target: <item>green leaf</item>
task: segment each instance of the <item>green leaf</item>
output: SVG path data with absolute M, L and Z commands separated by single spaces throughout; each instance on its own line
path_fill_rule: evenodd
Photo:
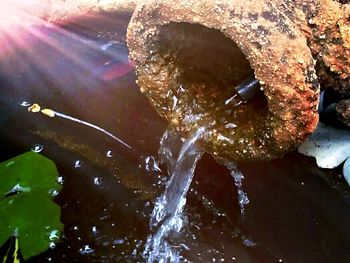
M 10 235 L 14 235 L 18 236 L 20 249 L 24 258 L 27 259 L 48 249 L 51 242 L 58 241 L 63 226 L 60 220 L 60 207 L 47 198 L 47 197 L 37 193 L 38 194 L 20 194 L 7 198 L 0 202 L 0 215 L 2 215 L 2 227 L 3 231 L 0 230 L 0 237 L 3 237 L 2 241 L 6 241 Z
M 51 200 L 54 198 L 53 191 L 59 191 L 62 186 L 57 183 L 58 172 L 54 163 L 45 157 L 33 152 L 28 152 L 5 162 L 0 163 L 0 204 L 0 216 L 1 220 L 0 231 L 0 247 L 4 244 L 9 237 L 14 236 L 18 238 L 19 247 L 24 259 L 26 259 L 43 252 L 48 249 L 51 243 L 57 242 L 63 229 L 63 225 L 60 221 L 60 207 Z
M 21 192 L 29 192 L 27 191 L 35 192 L 40 191 L 49 195 L 54 191 L 60 192 L 62 186 L 57 183 L 57 179 L 58 173 L 54 162 L 47 158 L 39 154 L 32 152 L 28 152 L 23 154 L 2 163 L 0 163 L 0 198 L 12 191 L 18 190 Z

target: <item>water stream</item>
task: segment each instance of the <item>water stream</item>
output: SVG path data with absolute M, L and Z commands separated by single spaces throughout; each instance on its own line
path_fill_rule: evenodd
M 225 164 L 228 169 L 230 172 L 230 174 L 234 180 L 236 188 L 237 188 L 237 193 L 238 201 L 240 208 L 241 215 L 244 215 L 245 210 L 245 206 L 249 204 L 249 202 L 250 202 L 247 194 L 244 190 L 243 188 L 243 184 L 244 176 L 241 171 L 238 170 L 236 163 L 232 162 L 228 162 Z
M 186 196 L 193 178 L 194 173 L 197 163 L 204 153 L 196 148 L 196 142 L 203 134 L 206 128 L 202 127 L 197 130 L 198 131 L 184 141 L 180 149 L 178 149 L 178 138 L 174 133 L 169 130 L 165 132 L 161 141 L 160 154 L 162 161 L 166 163 L 168 168 L 168 173 L 171 177 L 167 184 L 164 194 L 157 199 L 153 210 L 150 222 L 150 227 L 154 234 L 148 236 L 143 255 L 147 262 L 180 262 L 181 257 L 179 251 L 169 243 L 168 239 L 172 233 L 179 233 L 184 226 L 185 216 L 183 212 L 186 201 Z
M 196 147 L 196 143 L 205 132 L 205 127 L 201 127 L 186 140 L 181 140 L 180 137 L 170 130 L 166 131 L 161 140 L 159 154 L 162 162 L 166 164 L 170 178 L 166 186 L 164 194 L 157 198 L 151 217 L 150 224 L 150 228 L 154 233 L 148 236 L 144 251 L 143 256 L 149 263 L 156 262 L 181 262 L 181 257 L 179 247 L 171 244 L 171 238 L 179 235 L 186 221 L 186 215 L 183 213 L 186 202 L 186 196 L 191 184 L 196 166 L 201 157 L 203 152 Z M 244 177 L 242 173 L 237 169 L 237 164 L 230 162 L 225 164 L 229 171 L 235 182 L 241 214 L 244 215 L 244 208 L 249 202 L 248 196 L 243 189 L 242 184 Z

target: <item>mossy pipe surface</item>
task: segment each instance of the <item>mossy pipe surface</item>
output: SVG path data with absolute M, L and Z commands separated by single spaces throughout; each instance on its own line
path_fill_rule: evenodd
M 273 159 L 293 149 L 307 138 L 316 127 L 318 120 L 317 108 L 319 91 L 319 85 L 315 69 L 315 62 L 308 44 L 308 39 L 298 23 L 300 16 L 290 19 L 287 6 L 279 7 L 281 2 L 263 1 L 233 1 L 155 0 L 138 6 L 130 23 L 127 36 L 131 59 L 135 62 L 139 85 L 157 111 L 168 120 L 174 129 L 185 135 L 203 125 L 208 125 L 208 132 L 200 144 L 203 149 L 218 159 L 233 160 Z M 223 106 L 233 93 L 232 89 L 253 72 L 265 94 L 239 106 L 228 108 Z

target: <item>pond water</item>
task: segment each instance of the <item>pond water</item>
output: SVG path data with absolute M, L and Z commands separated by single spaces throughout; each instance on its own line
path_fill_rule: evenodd
M 29 262 L 144 262 L 145 245 L 151 232 L 149 224 L 156 199 L 163 194 L 168 178 L 166 166 L 159 164 L 158 151 L 160 140 L 167 126 L 152 108 L 136 86 L 133 68 L 128 62 L 125 41 L 126 26 L 130 16 L 126 14 L 105 15 L 75 21 L 66 27 L 45 26 L 28 28 L 17 28 L 0 36 L 2 43 L 0 57 L 0 157 L 3 161 L 34 147 L 56 162 L 64 188 L 55 200 L 62 208 L 62 221 L 65 225 L 62 241 L 48 251 L 29 260 Z M 179 235 L 172 235 L 169 241 L 181 255 L 181 262 L 240 262 L 245 263 L 284 262 L 350 262 L 350 192 L 339 177 L 340 171 L 318 169 L 314 160 L 292 152 L 279 160 L 237 165 L 245 179 L 241 190 L 248 201 L 244 206 L 244 217 L 241 213 L 242 196 L 237 196 L 236 185 L 240 186 L 239 175 L 234 182 L 227 167 L 218 164 L 209 156 L 204 154 L 198 164 L 188 192 L 183 214 L 185 222 Z M 50 118 L 42 114 L 27 112 L 26 103 L 34 103 L 94 124 L 123 140 L 131 149 L 103 133 L 90 127 L 58 117 Z

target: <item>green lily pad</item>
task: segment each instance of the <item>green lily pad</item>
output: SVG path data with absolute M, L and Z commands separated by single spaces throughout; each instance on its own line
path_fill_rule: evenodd
M 45 157 L 33 152 L 29 152 L 7 161 L 0 163 L 0 216 L 1 220 L 0 231 L 0 247 L 12 236 L 16 237 L 18 240 L 19 247 L 24 259 L 27 259 L 45 251 L 53 244 L 57 242 L 63 229 L 63 225 L 60 221 L 60 207 L 51 200 L 54 198 L 53 191 L 59 191 L 62 186 L 57 183 L 58 172 L 54 163 Z
M 58 174 L 55 163 L 49 159 L 39 154 L 32 152 L 28 152 L 1 163 L 0 164 L 0 201 L 3 196 L 11 192 L 35 192 L 40 191 L 49 195 L 56 191 L 58 192 L 63 187 L 57 183 L 57 178 Z

